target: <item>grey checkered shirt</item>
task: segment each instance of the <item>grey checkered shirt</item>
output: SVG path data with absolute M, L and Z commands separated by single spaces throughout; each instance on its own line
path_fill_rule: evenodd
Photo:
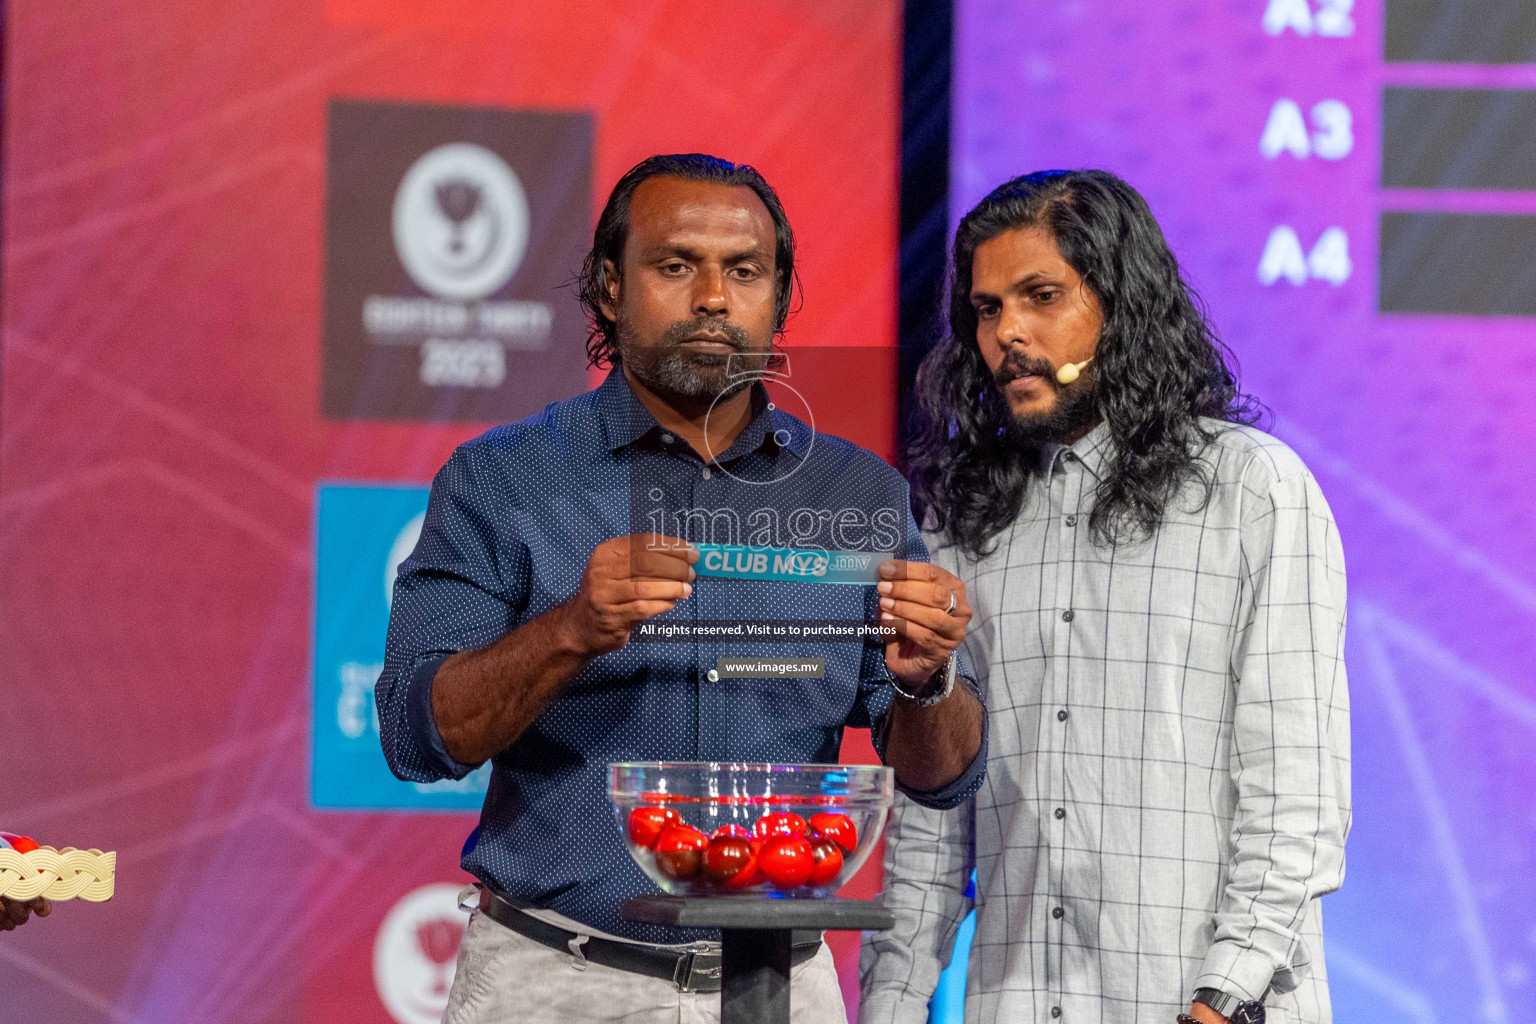
M 965 644 L 987 699 L 992 739 L 987 778 L 974 800 L 944 813 L 899 800 L 887 832 L 885 901 L 896 913 L 897 928 L 865 941 L 861 1024 L 926 1021 L 927 1005 L 971 901 L 963 893 L 975 868 L 977 924 L 968 967 L 965 1022 L 1172 1023 L 1198 986 L 1266 1000 L 1270 1022 L 1330 1022 L 1318 898 L 1340 886 L 1350 817 L 1348 701 L 1344 666 L 1345 572 L 1338 531 L 1313 476 L 1286 445 L 1250 427 L 1227 428 L 1201 457 L 1215 485 L 1208 503 L 1175 501 L 1149 540 L 1108 549 L 1092 544 L 1088 529 L 1094 490 L 1112 443 L 1103 425 L 1072 446 L 1047 452 L 1017 518 L 988 557 L 975 562 L 934 536 L 933 558 L 965 581 L 975 615 Z

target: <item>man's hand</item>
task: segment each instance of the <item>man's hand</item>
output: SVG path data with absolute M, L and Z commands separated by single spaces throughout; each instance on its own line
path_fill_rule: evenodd
M 671 610 L 678 601 L 689 598 L 695 574 L 691 564 L 699 558 L 697 550 L 681 539 L 651 533 L 617 537 L 597 545 L 588 561 L 578 591 L 563 607 L 563 625 L 572 644 L 588 659 L 619 649 L 627 643 L 631 629 L 644 620 Z
M 963 640 L 972 613 L 962 581 L 933 564 L 898 560 L 884 563 L 878 567 L 883 581 L 879 583 L 881 623 L 895 626 L 899 638 L 886 645 L 886 668 L 905 692 L 921 695 Z M 983 706 L 970 687 L 957 685 L 949 697 L 928 707 L 911 700 L 895 699 L 887 728 L 885 758 L 901 783 L 918 792 L 935 792 L 958 780 L 978 755 L 983 735 Z
M 668 610 L 691 595 L 697 550 L 680 540 L 652 533 L 610 539 L 597 546 L 589 560 L 576 594 L 558 606 L 515 629 L 487 648 L 456 653 L 439 666 L 430 691 L 432 714 L 449 756 L 461 764 L 474 765 L 494 756 L 516 741 L 568 682 L 594 658 L 624 646 L 634 625 Z
M 0 897 L 0 931 L 9 931 L 26 923 L 30 914 L 35 913 L 40 919 L 51 915 L 52 906 L 50 901 L 41 897 L 28 901 L 14 901 L 5 897 Z
M 880 594 L 881 623 L 896 626 L 898 639 L 885 645 L 887 669 L 910 691 L 921 689 L 942 668 L 963 639 L 972 611 L 967 599 L 965 585 L 951 573 L 930 563 L 896 560 L 883 563 L 879 568 L 882 579 L 877 588 Z

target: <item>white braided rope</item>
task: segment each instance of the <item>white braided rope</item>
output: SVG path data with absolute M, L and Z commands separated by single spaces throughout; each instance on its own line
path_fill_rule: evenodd
M 0 849 L 0 895 L 16 901 L 26 901 L 41 897 L 56 900 L 80 899 L 96 902 L 111 899 L 115 888 L 115 852 L 66 848 L 59 850 L 44 846 L 23 854 L 11 849 Z

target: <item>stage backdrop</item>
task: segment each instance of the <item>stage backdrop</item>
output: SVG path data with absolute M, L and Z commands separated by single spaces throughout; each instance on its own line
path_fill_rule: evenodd
M 1103 0 L 1054 0 L 1036 4 L 959 0 L 956 11 L 951 223 L 1000 181 L 1032 169 L 1097 166 L 1119 173 L 1142 191 L 1244 370 L 1243 383 L 1275 411 L 1273 431 L 1295 448 L 1317 476 L 1339 522 L 1351 579 L 1347 655 L 1353 705 L 1354 823 L 1343 890 L 1322 902 L 1335 1018 L 1340 1022 L 1529 1021 L 1536 985 L 1536 537 L 1530 510 L 1536 499 L 1536 154 L 1536 24 L 1529 4 L 1482 0 L 1239 0 L 1137 4 Z
M 606 192 L 623 171 L 650 153 L 703 150 L 757 165 L 779 189 L 800 239 L 804 307 L 790 319 L 790 346 L 867 346 L 863 388 L 812 374 L 795 380 L 822 426 L 892 457 L 900 7 L 890 0 L 483 2 L 468 0 L 287 0 L 18 3 L 6 7 L 3 400 L 0 406 L 0 694 L 8 729 L 0 748 L 0 824 L 48 843 L 119 850 L 117 898 L 104 905 L 67 904 L 0 942 L 0 1018 L 20 1024 L 222 1022 L 424 1024 L 440 1015 L 464 917 L 454 909 L 460 847 L 474 824 L 485 778 L 423 788 L 394 781 L 381 758 L 372 706 L 393 571 L 414 542 L 430 478 L 459 442 L 588 387 L 580 313 L 570 286 Z M 846 988 L 852 983 L 852 936 L 835 939 Z M 852 737 L 844 757 L 868 758 L 867 734 Z

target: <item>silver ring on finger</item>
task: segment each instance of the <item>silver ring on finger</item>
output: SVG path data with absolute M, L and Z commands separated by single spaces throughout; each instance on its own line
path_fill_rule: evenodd
M 957 605 L 957 598 L 955 593 L 952 590 L 949 595 L 949 600 L 948 605 L 945 611 L 946 615 L 954 616 Z

